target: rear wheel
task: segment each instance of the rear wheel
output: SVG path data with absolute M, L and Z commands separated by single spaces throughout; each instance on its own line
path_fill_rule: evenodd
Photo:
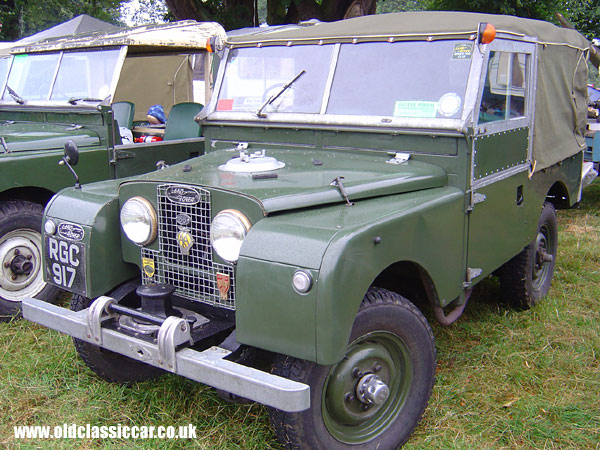
M 498 271 L 501 287 L 509 303 L 513 306 L 520 309 L 528 309 L 532 307 L 547 294 L 550 288 L 557 254 L 558 230 L 555 208 L 551 203 L 545 203 L 542 209 L 535 238 L 524 250 L 508 262 Z
M 434 381 L 436 354 L 432 332 L 425 318 L 413 304 L 399 295 L 382 289 L 372 288 L 367 293 L 355 320 L 345 358 L 333 366 L 326 366 L 290 357 L 279 357 L 274 364 L 273 373 L 308 384 L 311 389 L 311 409 L 297 413 L 289 413 L 271 409 L 271 420 L 279 439 L 290 449 L 322 449 L 333 450 L 366 449 L 393 450 L 404 444 L 418 423 L 430 397 Z
M 21 302 L 24 298 L 33 297 L 46 301 L 54 301 L 61 290 L 44 282 L 42 267 L 42 243 L 41 230 L 44 207 L 35 203 L 24 201 L 8 201 L 0 204 L 0 321 L 5 321 L 21 313 Z
M 163 370 L 127 357 L 81 340 L 73 338 L 75 347 L 79 355 L 86 365 L 96 374 L 107 381 L 123 384 L 143 381 L 155 378 L 163 374 Z M 135 295 L 135 290 L 139 284 L 139 281 L 126 283 L 108 294 L 106 294 L 118 301 L 126 301 Z M 79 295 L 74 295 L 71 304 L 71 309 L 75 311 L 79 311 L 89 307 L 93 300 Z M 132 301 L 137 301 L 134 297 Z

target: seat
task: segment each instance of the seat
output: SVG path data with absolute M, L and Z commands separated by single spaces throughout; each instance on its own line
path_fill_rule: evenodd
M 169 114 L 165 129 L 164 140 L 170 140 L 191 138 L 200 136 L 201 128 L 194 118 L 201 110 L 203 106 L 202 104 L 191 102 L 182 102 L 174 105 Z
M 119 127 L 124 127 L 132 130 L 133 125 L 133 121 L 135 108 L 133 103 L 128 101 L 121 101 L 119 102 L 114 102 L 112 105 L 113 115 L 114 119 L 118 122 Z

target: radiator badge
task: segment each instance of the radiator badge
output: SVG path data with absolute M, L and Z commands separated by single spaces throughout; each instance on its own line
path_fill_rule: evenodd
M 217 286 L 219 290 L 220 294 L 220 300 L 228 300 L 228 295 L 230 288 L 230 277 L 228 274 L 218 273 L 216 274 L 217 280 Z
M 142 265 L 144 274 L 149 278 L 153 277 L 155 273 L 155 264 L 153 259 L 149 258 L 142 258 Z
M 181 251 L 182 255 L 188 255 L 194 243 L 194 239 L 187 229 L 181 229 L 177 234 L 177 242 Z

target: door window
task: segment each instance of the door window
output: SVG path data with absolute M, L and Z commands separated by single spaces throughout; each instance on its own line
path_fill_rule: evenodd
M 480 108 L 479 123 L 507 120 L 526 116 L 527 94 L 527 54 L 497 51 L 491 51 L 489 58 Z

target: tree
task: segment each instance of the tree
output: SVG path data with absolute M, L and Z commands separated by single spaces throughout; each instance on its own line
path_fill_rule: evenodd
M 0 22 L 2 26 L 0 33 L 0 40 L 13 41 L 59 24 L 81 14 L 87 14 L 93 17 L 112 23 L 119 24 L 120 10 L 120 4 L 125 0 L 5 0 L 0 6 Z
M 554 12 L 559 11 L 563 2 L 558 0 L 517 1 L 511 0 L 433 0 L 429 9 L 441 10 L 464 11 L 499 14 L 504 14 L 543 20 L 552 20 Z
M 297 23 L 302 20 L 315 19 L 328 21 L 376 13 L 376 0 L 267 0 L 267 23 L 271 25 L 290 23 Z M 258 0 L 166 0 L 167 6 L 177 20 L 187 19 L 206 20 L 214 20 L 219 22 L 227 29 L 232 29 L 259 25 L 258 7 Z
M 577 30 L 586 36 L 590 40 L 600 37 L 600 3 L 596 0 L 568 0 L 563 3 L 563 9 L 560 10 L 564 15 L 574 26 Z
M 162 23 L 172 21 L 173 17 L 168 8 L 164 0 L 138 0 L 136 1 L 126 0 L 121 5 L 121 16 L 128 26 L 141 25 L 151 23 Z

